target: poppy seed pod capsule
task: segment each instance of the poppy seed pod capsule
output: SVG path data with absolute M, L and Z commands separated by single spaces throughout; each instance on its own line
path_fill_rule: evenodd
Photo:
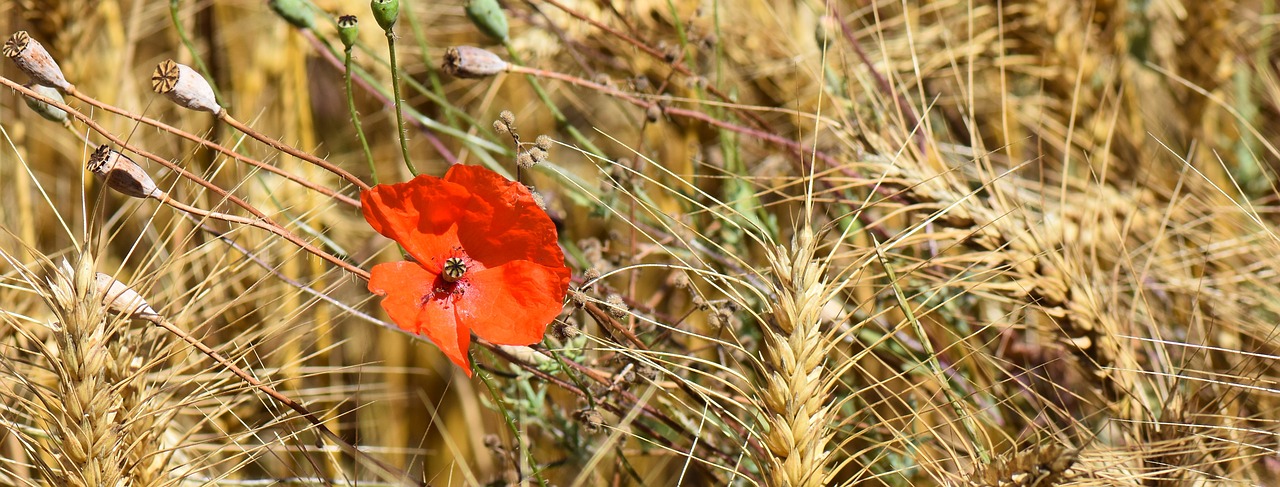
M 65 111 L 45 102 L 29 97 L 23 97 L 27 106 L 47 120 L 59 123 L 68 121 L 68 115 Z M 65 102 L 60 92 L 55 88 L 33 83 L 28 83 L 26 87 L 46 97 L 61 103 Z
M 353 15 L 342 15 L 337 21 L 339 37 L 345 48 L 349 49 L 353 48 L 358 38 L 358 18 Z
M 217 114 L 222 111 L 222 107 L 218 104 L 212 88 L 202 76 L 190 67 L 168 59 L 158 65 L 152 76 L 152 86 L 154 91 L 164 95 L 175 103 L 189 109 Z
M 503 10 L 496 0 L 470 0 L 465 7 L 466 15 L 482 32 L 499 41 L 504 42 L 508 39 L 509 31 L 507 19 Z
M 312 11 L 304 0 L 269 0 L 269 7 L 288 22 L 296 27 L 306 29 L 314 29 L 314 16 Z
M 508 69 L 509 64 L 497 55 L 487 50 L 471 46 L 458 46 L 448 48 L 445 54 L 443 68 L 450 75 L 461 78 L 482 78 L 502 73 Z
M 126 316 L 132 316 L 140 314 L 149 315 L 158 314 L 139 294 L 126 285 L 106 274 L 100 273 L 95 273 L 95 286 L 98 293 L 102 297 L 102 301 L 108 309 Z
M 370 7 L 373 13 L 375 19 L 381 28 L 386 31 L 391 31 L 398 18 L 400 6 L 399 0 L 371 0 Z
M 72 86 L 65 78 L 57 63 L 43 46 L 37 41 L 31 38 L 26 31 L 17 31 L 5 43 L 3 47 L 3 54 L 10 59 L 37 84 L 54 87 L 64 91 L 70 90 Z
M 163 197 L 164 194 L 142 168 L 129 158 L 105 144 L 98 147 L 87 163 L 87 169 L 105 182 L 107 186 L 120 193 L 136 198 Z

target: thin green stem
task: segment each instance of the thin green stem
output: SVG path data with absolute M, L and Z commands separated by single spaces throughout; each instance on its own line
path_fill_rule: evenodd
M 528 448 L 523 446 L 519 427 L 508 411 L 508 407 L 489 374 L 482 369 L 475 368 L 475 372 L 481 379 L 490 394 L 491 399 L 495 401 L 494 405 L 501 415 L 513 435 L 513 446 L 519 454 L 524 455 L 534 476 L 542 487 L 547 487 L 547 481 L 542 477 L 540 469 Z
M 379 184 L 379 179 L 377 175 L 373 156 L 366 137 L 355 105 L 353 91 L 351 72 L 352 52 L 351 48 L 345 48 L 344 77 L 345 89 L 349 113 L 359 140 L 362 146 L 370 172 L 372 180 L 375 185 Z
M 209 82 L 210 87 L 213 89 L 215 97 L 219 104 L 223 105 L 223 99 L 211 72 L 201 57 L 196 50 L 194 45 L 187 34 L 186 30 L 179 18 L 179 10 L 180 0 L 170 0 L 170 11 L 172 22 L 181 41 L 191 55 L 197 68 L 200 72 Z
M 400 74 L 397 65 L 397 60 L 395 46 L 395 35 L 393 30 L 389 28 L 386 32 L 388 43 L 389 57 L 392 79 L 394 101 L 397 120 L 397 133 L 399 137 L 404 162 L 409 171 L 413 176 L 417 176 L 419 172 L 413 164 L 409 154 L 405 124 L 403 106 L 403 101 L 401 97 L 400 80 Z
M 436 64 L 430 57 L 430 45 L 420 22 L 412 7 L 404 10 L 410 26 L 418 43 L 423 62 L 427 69 L 427 77 L 430 83 L 431 91 L 427 92 L 435 95 L 439 101 L 445 101 L 441 104 L 448 107 L 443 111 L 448 125 L 456 127 L 457 123 L 454 107 L 448 104 Z M 416 85 L 410 77 L 411 87 Z M 472 121 L 471 124 L 480 126 Z

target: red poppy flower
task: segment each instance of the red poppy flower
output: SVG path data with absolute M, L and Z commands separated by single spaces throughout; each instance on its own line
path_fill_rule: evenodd
M 480 166 L 455 165 L 441 178 L 423 175 L 405 183 L 377 186 L 361 193 L 363 215 L 375 231 L 399 243 L 414 260 L 380 264 L 373 268 L 368 287 L 371 292 L 385 297 L 381 305 L 396 324 L 407 331 L 427 336 L 450 359 L 471 374 L 467 355 L 471 332 L 493 343 L 507 345 L 528 345 L 541 341 L 546 327 L 561 310 L 571 275 L 559 246 L 554 225 L 526 187 Z

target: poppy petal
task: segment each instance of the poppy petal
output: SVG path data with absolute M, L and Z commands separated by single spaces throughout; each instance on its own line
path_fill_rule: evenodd
M 375 231 L 399 243 L 408 253 L 425 266 L 439 270 L 439 264 L 432 262 L 433 258 L 448 254 L 454 247 L 460 246 L 454 227 L 460 220 L 464 203 L 471 200 L 466 187 L 423 174 L 405 183 L 377 186 L 361 193 L 362 211 L 367 221 Z
M 457 321 L 457 306 L 441 298 L 434 297 L 438 275 L 413 262 L 401 261 L 390 263 L 379 264 L 372 269 L 368 289 L 375 294 L 386 296 L 381 305 L 393 322 L 403 329 L 412 333 L 424 335 L 442 351 L 450 360 L 470 373 L 467 351 L 471 332 Z
M 498 267 L 486 269 L 472 274 L 469 278 L 469 286 L 458 304 L 458 322 L 473 331 L 479 336 L 496 344 L 509 345 L 529 345 L 541 341 L 546 328 L 562 310 L 562 303 L 569 284 L 569 274 L 528 261 L 512 261 Z
M 525 260 L 550 267 L 564 267 L 564 255 L 557 242 L 557 234 L 553 222 L 537 204 L 527 187 L 480 166 L 453 165 L 444 176 L 444 180 L 466 187 L 473 197 L 462 210 L 462 222 L 459 226 L 458 237 L 469 256 L 489 267 L 496 267 L 512 261 Z

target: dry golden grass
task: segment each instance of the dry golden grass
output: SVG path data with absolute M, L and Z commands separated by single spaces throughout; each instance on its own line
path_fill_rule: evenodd
M 230 191 L 286 230 L 188 217 L 163 201 L 124 198 L 80 170 L 106 136 L 73 116 L 69 130 L 37 117 L 13 88 L 0 92 L 0 485 L 510 485 L 1269 485 L 1280 481 L 1276 328 L 1280 318 L 1280 239 L 1275 212 L 1280 83 L 1270 47 L 1276 6 L 1262 2 L 1114 1 L 614 2 L 571 0 L 503 3 L 512 28 L 508 51 L 469 22 L 461 2 L 404 2 L 395 44 L 409 118 L 408 150 L 418 169 L 438 176 L 451 162 L 486 165 L 514 176 L 518 155 L 551 143 L 545 162 L 520 174 L 546 202 L 575 275 L 570 300 L 536 347 L 474 346 L 477 377 L 469 380 L 431 345 L 390 325 L 356 273 L 309 254 L 276 233 L 286 232 L 359 270 L 398 256 L 396 246 L 370 232 L 352 205 L 242 162 L 259 160 L 327 191 L 355 197 L 355 184 L 246 136 L 211 115 L 182 110 L 151 91 L 150 74 L 165 59 L 207 67 L 227 112 L 259 132 L 373 182 L 345 100 L 341 47 L 331 17 L 360 16 L 355 100 L 381 182 L 407 180 L 390 95 L 387 41 L 362 0 L 311 0 L 318 13 L 313 32 L 291 26 L 260 0 L 177 1 L 176 14 L 196 53 L 184 47 L 167 2 L 136 0 L 0 0 L 0 37 L 23 29 L 49 49 L 78 91 L 131 114 L 123 117 L 69 96 L 66 103 L 122 142 L 173 201 L 246 219 L 251 213 L 175 172 L 178 166 Z M 96 270 L 130 285 L 171 324 L 319 417 L 321 429 L 163 328 L 106 310 L 92 282 Z M 443 54 L 452 45 L 481 45 L 524 68 L 482 79 L 457 79 L 439 70 Z M 492 121 L 512 111 L 519 138 L 495 132 Z M 27 77 L 2 58 L 0 75 L 21 85 Z M 164 122 L 195 137 L 138 122 L 137 115 Z

